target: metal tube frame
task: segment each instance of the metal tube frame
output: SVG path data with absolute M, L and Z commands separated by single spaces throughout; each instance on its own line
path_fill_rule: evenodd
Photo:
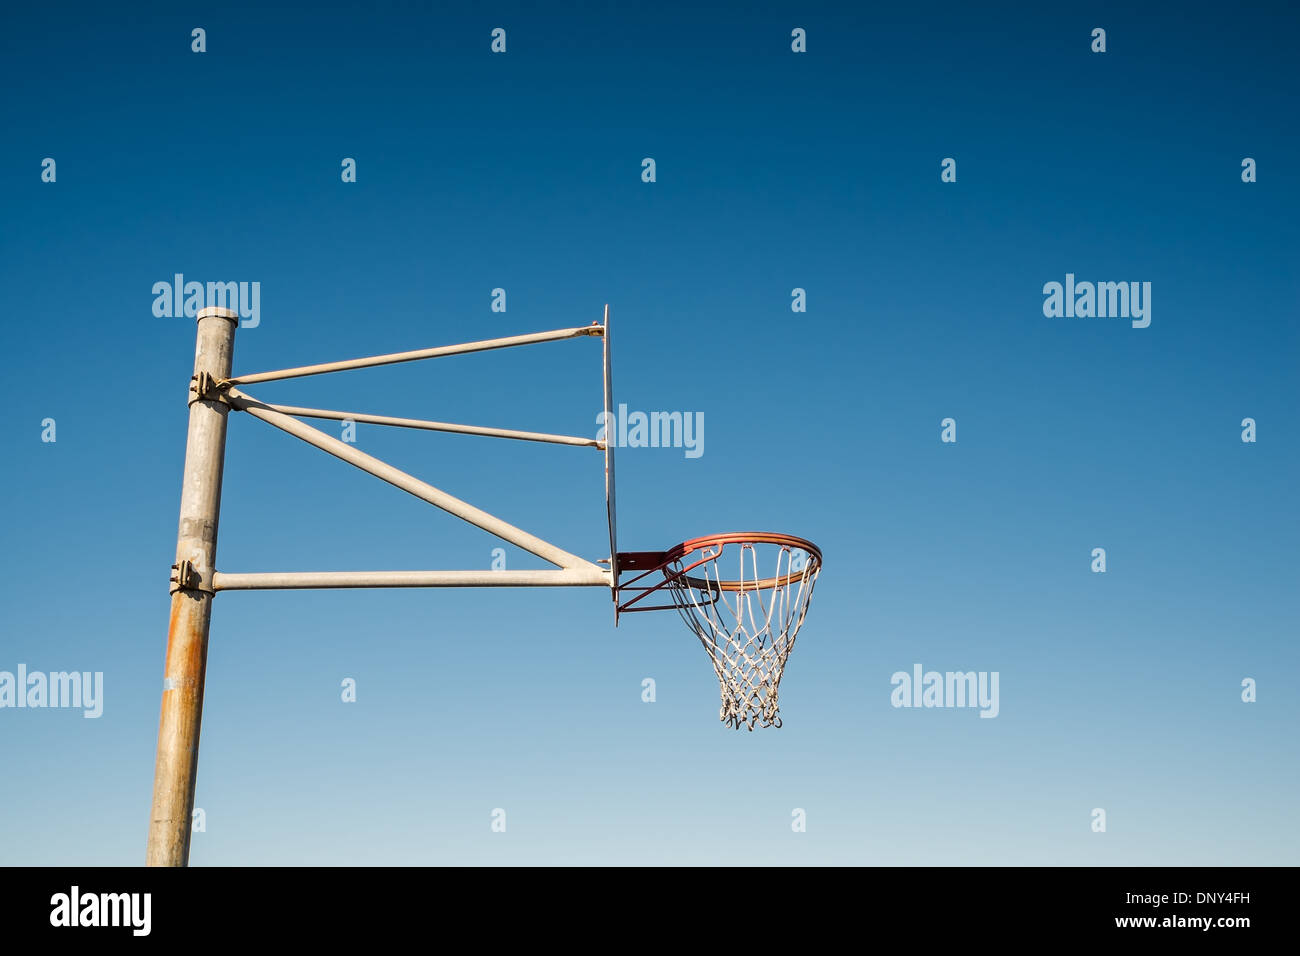
M 172 606 L 146 863 L 161 866 L 187 866 L 212 599 L 218 591 L 315 588 L 612 586 L 612 571 L 549 543 L 298 420 L 299 416 L 605 449 L 605 443 L 595 439 L 263 403 L 235 386 L 604 334 L 601 324 L 230 377 L 237 313 L 212 307 L 199 312 L 195 369 L 190 388 L 190 418 L 176 563 L 173 567 Z M 557 566 L 555 570 L 483 571 L 479 570 L 227 573 L 214 569 L 227 413 L 232 410 L 245 412 Z
M 393 571 L 214 573 L 213 590 L 404 587 L 610 586 L 611 572 L 535 536 L 300 421 L 298 417 L 354 422 L 604 449 L 603 441 L 580 437 L 265 403 L 242 391 L 237 385 L 300 377 L 604 334 L 604 327 L 597 322 L 591 325 L 438 347 L 225 378 L 215 384 L 222 398 L 233 410 L 245 412 L 304 441 L 557 566 L 558 571 Z
M 596 323 L 589 326 L 576 327 L 522 335 L 361 358 L 232 377 L 224 380 L 223 385 L 243 385 L 398 363 L 561 340 L 578 337 L 603 335 L 604 328 Z

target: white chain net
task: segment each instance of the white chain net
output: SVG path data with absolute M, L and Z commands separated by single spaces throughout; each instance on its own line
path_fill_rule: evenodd
M 804 552 L 785 545 L 729 543 L 703 548 L 704 563 L 692 567 L 701 557 L 692 553 L 666 570 L 677 579 L 667 588 L 679 612 L 709 654 L 721 686 L 720 720 L 737 729 L 743 726 L 752 731 L 755 725 L 780 727 L 778 692 L 786 661 L 807 611 L 821 562 Z M 724 590 L 717 586 L 720 581 L 740 582 L 739 590 Z M 767 573 L 759 575 L 760 565 Z

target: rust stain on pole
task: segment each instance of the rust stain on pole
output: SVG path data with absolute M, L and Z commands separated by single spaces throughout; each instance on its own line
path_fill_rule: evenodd
M 177 544 L 175 572 L 166 652 L 153 797 L 146 862 L 152 866 L 183 866 L 188 863 L 207 653 L 228 406 L 198 384 L 222 380 L 230 376 L 237 312 L 208 307 L 197 314 L 197 341 Z

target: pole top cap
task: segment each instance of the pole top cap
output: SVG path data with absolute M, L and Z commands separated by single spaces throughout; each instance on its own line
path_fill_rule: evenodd
M 202 309 L 197 313 L 196 320 L 201 320 L 205 318 L 224 318 L 238 323 L 239 317 L 237 312 L 227 308 L 210 306 Z

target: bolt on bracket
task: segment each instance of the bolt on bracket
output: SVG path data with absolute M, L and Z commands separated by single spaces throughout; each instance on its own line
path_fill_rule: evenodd
M 204 371 L 191 376 L 189 387 L 188 405 L 193 405 L 196 401 L 205 400 L 229 403 L 224 391 L 224 381 L 217 378 L 208 372 Z
M 202 577 L 190 560 L 186 559 L 172 565 L 171 570 L 169 594 L 175 594 L 178 590 L 199 591 L 211 594 L 216 593 L 209 587 L 202 587 Z

